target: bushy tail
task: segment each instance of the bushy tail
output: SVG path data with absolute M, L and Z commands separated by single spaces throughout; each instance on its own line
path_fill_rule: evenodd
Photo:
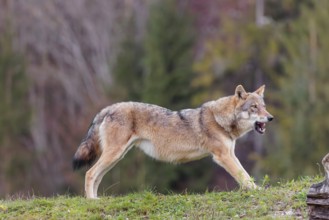
M 90 126 L 86 137 L 82 142 L 78 148 L 73 158 L 73 169 L 76 170 L 82 167 L 87 165 L 90 166 L 98 157 L 101 153 L 101 150 L 99 144 L 99 134 L 98 136 L 100 123 L 101 123 L 103 118 L 102 117 L 100 121 L 99 115 L 97 115 L 94 120 L 92 124 Z

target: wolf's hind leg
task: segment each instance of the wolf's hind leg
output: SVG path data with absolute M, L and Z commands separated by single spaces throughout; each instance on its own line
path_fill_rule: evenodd
M 98 188 L 102 179 L 103 179 L 104 175 L 114 167 L 123 157 L 120 157 L 120 158 L 109 163 L 107 167 L 100 172 L 98 176 L 95 180 L 93 189 L 94 197 L 97 198 L 97 194 Z
M 111 150 L 103 152 L 101 156 L 92 168 L 87 171 L 85 179 L 85 189 L 86 197 L 89 198 L 97 198 L 97 191 L 100 183 L 105 174 L 116 165 L 116 163 L 120 161 L 131 147 L 132 146 L 120 146 L 122 147 L 112 148 Z

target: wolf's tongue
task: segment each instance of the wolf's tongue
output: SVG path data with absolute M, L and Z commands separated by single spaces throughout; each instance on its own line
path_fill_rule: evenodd
M 265 127 L 265 123 L 259 123 L 259 125 L 261 128 L 262 129 L 266 128 Z
M 257 127 L 255 127 L 258 132 L 262 134 L 264 133 L 266 128 L 265 129 L 266 124 L 261 122 L 256 122 L 255 126 Z

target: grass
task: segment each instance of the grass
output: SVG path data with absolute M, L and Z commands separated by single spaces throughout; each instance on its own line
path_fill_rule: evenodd
M 10 200 L 0 200 L 0 219 L 162 219 L 237 219 L 241 218 L 250 219 L 307 219 L 306 193 L 312 183 L 320 182 L 321 178 L 302 177 L 299 180 L 280 183 L 275 186 L 260 190 L 253 190 L 249 191 L 239 190 L 228 192 L 206 192 L 203 194 L 176 194 L 164 195 L 149 191 L 114 197 L 102 197 L 98 200 L 88 200 L 83 197 L 58 196 L 50 198 L 38 198 Z

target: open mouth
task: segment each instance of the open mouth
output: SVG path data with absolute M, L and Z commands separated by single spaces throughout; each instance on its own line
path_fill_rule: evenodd
M 266 128 L 266 124 L 261 122 L 255 122 L 255 129 L 258 133 L 263 134 L 265 133 Z

